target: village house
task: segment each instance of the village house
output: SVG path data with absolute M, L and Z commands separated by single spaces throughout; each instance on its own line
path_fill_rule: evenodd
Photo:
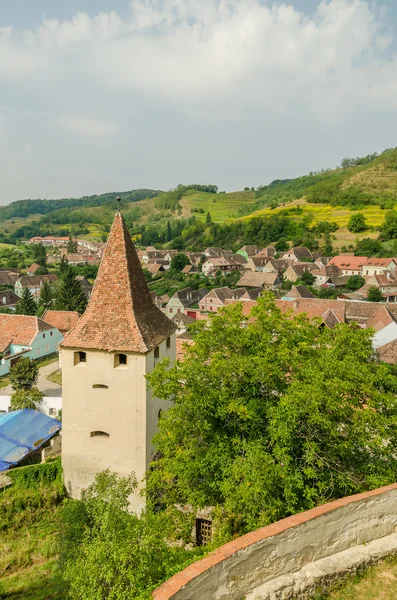
M 260 257 L 275 258 L 275 257 L 277 253 L 276 248 L 272 246 L 268 246 L 256 254 L 256 257 Z
M 173 318 L 171 319 L 175 326 L 177 327 L 176 334 L 178 337 L 186 333 L 189 326 L 191 324 L 195 322 L 195 319 L 186 314 L 182 312 L 175 314 Z
M 148 271 L 151 275 L 157 275 L 160 273 L 165 272 L 166 269 L 165 269 L 164 265 L 156 263 L 147 263 L 149 264 L 145 264 L 143 268 Z
M 341 255 L 333 257 L 329 262 L 327 266 L 335 265 L 341 270 L 343 275 L 351 276 L 352 275 L 361 275 L 364 265 L 366 265 L 368 258 L 366 257 L 355 256 L 350 254 L 341 254 Z
M 240 296 L 239 300 L 244 301 L 248 301 L 257 300 L 260 295 L 264 293 L 264 288 L 260 287 L 256 288 L 249 288 Z M 241 288 L 241 292 L 242 291 L 246 288 Z
M 303 274 L 307 272 L 312 272 L 317 270 L 317 266 L 313 263 L 307 263 L 305 262 L 301 263 L 295 262 L 288 267 L 284 273 L 284 279 L 285 279 L 294 283 L 299 279 L 301 279 Z
M 187 252 L 185 253 L 189 260 L 191 264 L 191 265 L 200 266 L 201 263 L 205 257 L 203 253 L 201 252 Z
M 199 273 L 200 271 L 199 267 L 196 265 L 188 264 L 190 265 L 186 265 L 182 270 L 182 273 L 186 275 L 195 274 L 195 273 Z
M 243 256 L 230 254 L 231 255 L 225 255 L 221 257 L 215 258 L 209 258 L 202 266 L 202 271 L 205 276 L 216 276 L 217 271 L 226 272 L 230 272 L 236 270 L 244 270 L 246 262 L 246 260 Z
M 260 252 L 260 248 L 258 246 L 254 245 L 245 245 L 236 252 L 241 255 L 248 261 L 248 259 L 256 255 Z
M 325 257 L 319 256 L 314 261 L 314 262 L 318 267 L 320 269 L 325 266 L 327 266 L 330 260 L 330 258 L 329 257 Z M 313 257 L 315 256 L 313 253 Z
M 217 312 L 219 308 L 223 307 L 225 305 L 226 299 L 237 298 L 241 297 L 246 291 L 245 289 L 241 290 L 232 290 L 228 287 L 223 287 L 211 290 L 208 294 L 201 299 L 199 306 L 202 312 Z
M 397 264 L 395 259 L 387 258 L 368 258 L 365 264 L 362 269 L 362 275 L 365 276 L 383 275 L 387 271 L 392 271 L 396 268 Z
M 385 274 L 379 275 L 366 276 L 364 286 L 357 291 L 366 296 L 367 296 L 370 287 L 376 287 L 384 294 L 393 294 L 397 293 L 397 278 L 395 278 L 395 274 L 393 270 L 392 272 L 385 272 Z
M 282 279 L 278 272 L 273 272 L 269 273 L 263 272 L 256 272 L 246 271 L 239 280 L 236 285 L 240 287 L 263 288 L 261 289 L 266 290 L 277 291 L 282 285 Z
M 43 237 L 39 236 L 33 236 L 29 241 L 29 243 L 34 244 L 41 244 L 45 246 L 66 246 L 69 241 L 69 237 L 63 237 L 47 236 Z
M 253 257 L 248 258 L 247 262 L 245 266 L 245 269 L 255 272 L 262 272 L 267 264 L 273 260 L 271 258 L 262 256 L 262 257 L 257 256 L 253 256 Z M 274 268 L 273 270 L 275 271 L 278 269 Z M 272 266 L 274 266 L 273 263 L 272 261 Z
M 165 314 L 171 319 L 176 314 L 180 312 L 184 312 L 185 309 L 191 306 L 198 305 L 203 297 L 208 293 L 207 289 L 194 290 L 190 287 L 177 291 L 170 299 L 165 308 Z
M 283 295 L 282 300 L 294 300 L 299 298 L 303 298 L 310 299 L 315 298 L 314 294 L 304 286 L 302 285 L 296 285 L 298 286 L 293 286 L 290 291 L 286 292 L 284 296 Z
M 71 311 L 53 310 L 47 309 L 42 316 L 42 320 L 46 323 L 57 329 L 60 333 L 64 336 L 75 326 L 80 317 L 79 313 L 75 311 Z
M 314 286 L 320 286 L 332 283 L 332 279 L 341 277 L 343 274 L 340 268 L 335 265 L 328 265 L 312 271 L 312 274 L 315 278 Z
M 35 275 L 38 269 L 42 268 L 41 267 L 39 264 L 35 263 L 33 263 L 27 270 L 27 275 Z
M 164 261 L 168 263 L 170 261 L 166 261 L 166 251 L 152 249 L 154 250 L 149 250 L 147 249 L 145 253 L 142 255 L 141 260 L 143 265 L 145 265 L 151 263 L 155 263 L 158 261 Z
M 22 356 L 37 359 L 51 354 L 56 352 L 59 344 L 63 338 L 62 334 L 56 328 L 37 317 L 33 316 L 0 314 L 0 376 L 7 374 L 11 366 Z
M 53 274 L 48 274 L 46 275 L 40 275 L 22 276 L 16 281 L 14 290 L 16 294 L 20 297 L 22 297 L 23 291 L 26 288 L 28 288 L 34 297 L 38 297 L 40 293 L 41 288 L 46 281 L 54 285 L 58 280 L 57 275 Z
M 310 251 L 305 247 L 294 247 L 285 252 L 281 252 L 281 259 L 295 262 L 299 262 L 307 260 L 308 261 L 312 260 L 312 255 Z
M 18 272 L 11 271 L 5 270 L 0 270 L 0 285 L 3 286 L 14 287 L 16 283 L 20 276 Z
M 225 250 L 219 247 L 209 247 L 205 249 L 203 253 L 206 258 L 214 258 L 221 257 L 227 254 L 232 254 L 232 252 L 228 250 Z
M 6 308 L 15 311 L 16 306 L 19 300 L 19 298 L 15 293 L 14 291 L 10 290 L 3 290 L 1 291 L 0 292 L 0 308 Z
M 271 259 L 265 264 L 264 265 L 262 271 L 265 272 L 277 272 L 281 274 L 282 273 L 289 267 L 291 263 L 290 262 L 286 260 L 276 259 Z
M 96 255 L 87 255 L 75 253 L 65 255 L 65 258 L 70 265 L 99 265 L 100 263 L 100 256 Z

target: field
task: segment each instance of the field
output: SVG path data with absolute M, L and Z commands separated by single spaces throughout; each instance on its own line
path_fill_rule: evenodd
M 326 596 L 321 596 L 312 600 L 395 600 L 397 596 L 397 563 L 396 559 L 389 559 L 378 565 L 367 570 L 353 578 L 340 587 L 338 587 L 330 594 Z
M 283 205 L 274 209 L 267 208 L 256 211 L 242 218 L 246 219 L 250 219 L 254 217 L 269 216 L 279 213 L 279 212 L 299 207 L 301 212 L 297 213 L 291 212 L 290 216 L 297 220 L 301 220 L 309 215 L 313 218 L 313 224 L 323 221 L 334 222 L 341 228 L 346 228 L 351 215 L 355 212 L 345 207 L 337 206 L 333 206 L 329 204 L 310 204 L 303 200 L 299 200 Z M 359 210 L 358 212 L 363 213 L 370 227 L 378 227 L 382 225 L 385 216 L 385 212 L 380 206 L 372 205 Z
M 222 223 L 226 223 L 240 217 L 243 213 L 248 213 L 254 209 L 256 201 L 254 192 L 249 191 L 242 191 L 223 194 L 213 194 L 197 192 L 188 194 L 182 198 L 181 202 L 182 208 L 182 216 L 187 217 L 193 215 L 200 220 L 205 220 L 208 212 L 210 213 L 213 222 Z M 192 209 L 203 209 L 203 213 L 192 212 Z

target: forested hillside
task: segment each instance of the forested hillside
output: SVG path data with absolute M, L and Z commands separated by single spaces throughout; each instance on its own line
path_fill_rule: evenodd
M 276 180 L 265 186 L 247 187 L 242 191 L 227 193 L 218 190 L 217 186 L 200 184 L 180 185 L 169 191 L 143 189 L 77 198 L 54 200 L 21 200 L 0 208 L 0 242 L 15 243 L 36 235 L 72 235 L 105 242 L 116 206 L 115 197 L 119 194 L 125 218 L 132 235 L 141 246 L 152 245 L 194 250 L 209 245 L 225 245 L 233 249 L 244 243 L 279 243 L 280 249 L 288 242 L 304 244 L 313 249 L 354 249 L 362 239 L 376 239 L 377 243 L 370 249 L 372 253 L 390 252 L 390 245 L 384 243 L 395 238 L 389 225 L 387 234 L 383 231 L 386 215 L 390 222 L 389 211 L 393 210 L 397 201 L 397 149 L 387 149 L 379 157 L 376 153 L 363 157 L 342 159 L 340 167 L 321 171 L 293 179 Z M 358 211 L 363 215 L 365 226 L 355 232 L 349 225 L 351 216 Z

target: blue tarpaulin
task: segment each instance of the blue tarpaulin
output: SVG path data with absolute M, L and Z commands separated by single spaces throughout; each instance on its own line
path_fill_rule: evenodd
M 5 414 L 0 414 L 0 471 L 4 471 L 17 464 L 28 454 L 32 451 L 37 449 L 61 429 L 61 423 L 58 421 L 44 414 L 34 410 L 25 409 L 10 412 Z

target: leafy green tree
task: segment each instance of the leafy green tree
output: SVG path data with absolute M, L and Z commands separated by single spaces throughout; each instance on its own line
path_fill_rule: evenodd
M 346 287 L 348 290 L 355 291 L 359 289 L 365 285 L 365 280 L 362 276 L 358 275 L 353 275 L 348 278 L 348 279 L 346 283 Z
M 182 271 L 182 270 L 186 265 L 190 264 L 190 261 L 186 255 L 187 254 L 179 253 L 172 258 L 171 265 L 171 269 L 173 269 L 177 271 Z
M 39 406 L 41 402 L 43 397 L 43 393 L 36 387 L 32 387 L 28 389 L 18 389 L 12 394 L 11 399 L 11 409 L 14 410 L 27 409 L 31 409 L 35 410 Z
M 67 243 L 67 248 L 68 254 L 72 254 L 77 252 L 77 243 L 73 240 L 71 236 L 69 236 L 69 239 Z
M 47 267 L 40 266 L 37 270 L 35 274 L 36 275 L 44 275 L 48 274 L 48 270 Z
M 94 484 L 84 493 L 81 501 L 67 502 L 62 511 L 62 524 L 60 564 L 62 577 L 69 587 L 70 598 L 83 598 L 87 600 L 136 600 L 140 598 L 150 598 L 150 591 L 189 556 L 187 552 L 181 549 L 170 547 L 166 542 L 166 536 L 170 534 L 170 522 L 166 520 L 162 514 L 144 513 L 139 517 L 128 512 L 129 504 L 128 496 L 136 490 L 137 483 L 135 477 L 122 478 L 108 471 L 104 471 L 96 476 Z
M 53 308 L 55 300 L 55 291 L 53 285 L 49 281 L 45 281 L 42 286 L 40 290 L 39 305 L 43 307 L 45 310 Z
M 358 256 L 365 256 L 372 257 L 377 255 L 382 249 L 382 245 L 380 241 L 376 239 L 366 238 L 358 241 L 356 246 L 355 253 Z
M 275 247 L 277 251 L 278 252 L 282 252 L 288 250 L 289 247 L 288 244 L 287 240 L 285 238 L 281 238 L 276 242 Z
M 391 210 L 386 213 L 385 220 L 381 228 L 381 235 L 383 239 L 392 239 L 397 238 L 397 210 Z
M 357 233 L 361 232 L 367 229 L 367 224 L 365 218 L 365 216 L 361 213 L 355 213 L 351 215 L 351 216 L 348 223 L 348 230 L 352 232 Z
M 27 357 L 21 357 L 10 369 L 10 379 L 13 390 L 27 389 L 28 390 L 35 386 L 38 379 L 39 369 L 35 361 Z
M 206 225 L 209 225 L 213 223 L 212 218 L 210 212 L 207 212 L 206 217 Z
M 16 306 L 16 313 L 23 315 L 35 315 L 37 310 L 37 306 L 32 294 L 27 286 L 23 290 L 22 295 L 19 300 Z
M 152 273 L 147 269 L 144 268 L 143 271 L 146 281 L 149 282 L 153 279 Z
M 181 502 L 196 507 L 216 506 L 218 537 L 224 539 L 336 498 L 394 482 L 397 459 L 389 450 L 397 444 L 397 409 L 395 399 L 397 385 L 387 365 L 373 363 L 372 358 L 371 332 L 352 325 L 341 324 L 333 329 L 319 327 L 320 321 L 309 322 L 304 315 L 286 316 L 276 307 L 270 294 L 265 294 L 251 312 L 251 319 L 243 315 L 243 302 L 229 307 L 206 323 L 200 322 L 191 326 L 196 343 L 186 349 L 184 362 L 171 366 L 168 361 L 161 361 L 148 379 L 155 396 L 173 403 L 160 422 L 155 441 L 159 457 L 153 464 L 147 479 L 148 500 L 165 508 Z
M 381 291 L 378 287 L 374 286 L 371 286 L 368 291 L 367 298 L 368 301 L 373 302 L 380 302 L 384 301 L 384 298 Z
M 57 289 L 55 304 L 56 309 L 60 310 L 75 311 L 83 313 L 87 304 L 87 300 L 81 283 L 77 280 L 73 269 L 68 265 L 66 269 L 63 273 Z
M 301 282 L 302 281 L 304 285 L 312 285 L 315 281 L 316 278 L 313 275 L 310 271 L 306 271 L 302 274 L 301 278 Z

